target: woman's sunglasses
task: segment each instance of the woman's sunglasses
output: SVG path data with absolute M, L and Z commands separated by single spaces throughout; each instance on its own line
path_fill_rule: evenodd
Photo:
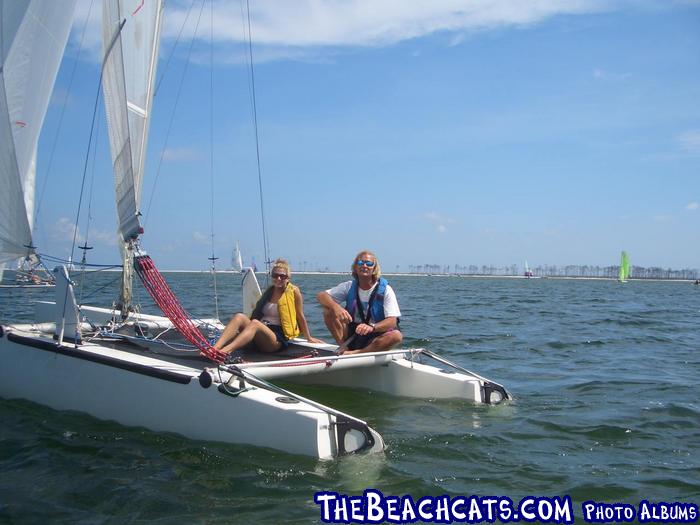
M 279 279 L 284 280 L 288 278 L 288 275 L 286 274 L 275 273 L 271 274 L 272 279 Z
M 360 267 L 365 266 L 369 267 L 370 268 L 374 266 L 375 264 L 375 262 L 370 260 L 357 260 L 356 264 Z

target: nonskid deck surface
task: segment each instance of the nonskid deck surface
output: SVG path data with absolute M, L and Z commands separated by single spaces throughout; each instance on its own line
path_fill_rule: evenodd
M 155 338 L 144 336 L 138 323 L 129 322 L 114 330 L 94 325 L 84 325 L 81 348 L 92 349 L 102 348 L 115 350 L 136 356 L 149 358 L 201 370 L 206 367 L 217 366 L 213 362 L 201 354 L 198 349 L 185 340 L 177 331 L 171 328 L 164 328 L 158 332 Z M 251 345 L 232 354 L 229 364 L 245 367 L 249 364 L 254 365 L 264 365 L 268 363 L 272 366 L 289 361 L 300 361 L 307 360 L 311 362 L 326 358 L 338 359 L 336 345 L 307 343 L 303 340 L 292 341 L 284 350 L 277 352 L 259 352 Z M 55 328 L 55 323 L 35 323 L 10 326 L 11 331 L 24 336 L 38 336 L 47 341 L 54 341 L 53 335 Z M 340 359 L 347 361 L 359 361 L 348 356 Z M 206 327 L 200 329 L 205 336 L 207 331 Z M 66 342 L 67 347 L 74 343 Z

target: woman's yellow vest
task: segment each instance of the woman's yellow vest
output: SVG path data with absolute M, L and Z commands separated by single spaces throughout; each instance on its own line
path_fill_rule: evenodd
M 295 291 L 296 287 L 288 282 L 277 304 L 278 308 L 278 312 L 283 333 L 286 339 L 291 339 L 298 336 L 300 332 L 297 321 L 297 317 L 295 299 Z M 262 315 L 262 308 L 271 298 L 275 286 L 270 286 L 262 295 L 258 301 L 251 315 L 251 319 L 261 319 Z
M 278 302 L 278 311 L 283 332 L 286 339 L 291 339 L 298 336 L 300 332 L 297 321 L 297 316 L 295 302 L 295 286 L 289 282 Z

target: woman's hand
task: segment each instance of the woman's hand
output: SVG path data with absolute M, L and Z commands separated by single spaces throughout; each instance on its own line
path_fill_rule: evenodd
M 324 342 L 323 340 L 310 336 L 306 339 L 309 343 L 320 344 L 325 344 L 325 340 Z

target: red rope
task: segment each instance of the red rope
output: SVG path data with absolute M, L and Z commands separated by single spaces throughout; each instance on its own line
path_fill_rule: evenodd
M 189 315 L 182 306 L 149 256 L 145 255 L 139 255 L 134 258 L 134 267 L 144 286 L 158 306 L 179 332 L 205 356 L 213 361 L 223 363 L 227 355 L 212 346 L 199 330 Z

